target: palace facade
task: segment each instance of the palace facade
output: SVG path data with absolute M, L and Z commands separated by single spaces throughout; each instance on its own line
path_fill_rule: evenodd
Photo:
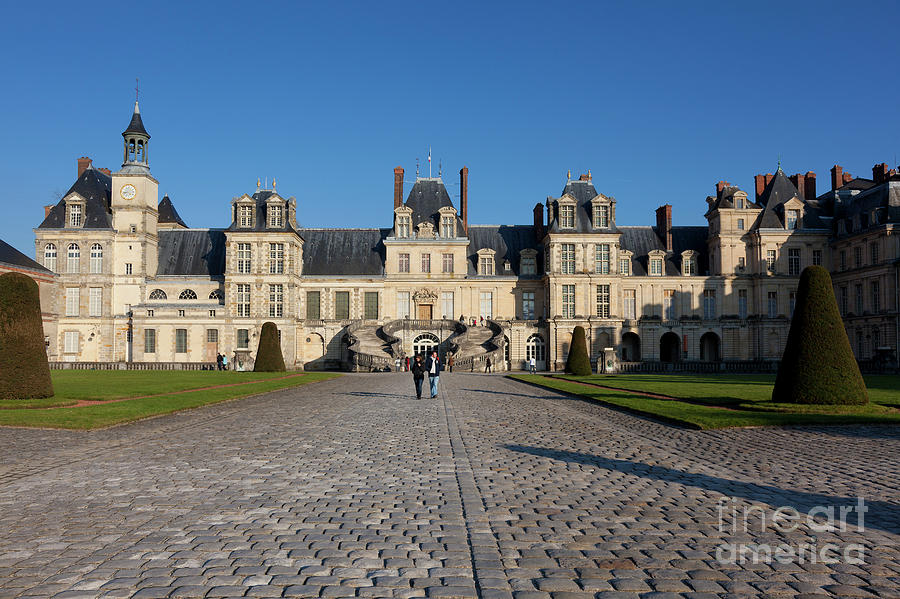
M 226 228 L 189 228 L 168 196 L 158 199 L 158 183 L 150 171 L 148 134 L 137 103 L 124 134 L 123 166 L 116 172 L 94 168 L 88 158 L 79 158 L 77 179 L 35 231 L 37 260 L 56 275 L 56 304 L 44 307 L 49 359 L 70 362 L 211 363 L 222 352 L 239 368 L 252 368 L 259 331 L 266 320 L 277 324 L 286 363 L 293 368 L 391 369 L 400 358 L 435 347 L 454 356 L 458 368 L 480 370 L 489 358 L 497 369 L 522 369 L 533 355 L 541 369 L 560 369 L 565 363 L 573 327 L 585 326 L 593 362 L 607 370 L 653 369 L 666 363 L 695 364 L 704 369 L 751 369 L 779 360 L 787 336 L 799 275 L 804 266 L 818 263 L 830 269 L 852 344 L 860 360 L 897 360 L 898 238 L 893 229 L 900 218 L 900 177 L 885 165 L 875 166 L 872 179 L 854 178 L 834 167 L 830 192 L 816 196 L 815 173 L 758 175 L 752 195 L 722 180 L 704 204 L 707 226 L 673 226 L 671 205 L 658 207 L 654 226 L 624 226 L 616 221 L 616 199 L 596 191 L 591 173 L 567 179 L 560 195 L 534 205 L 529 225 L 476 225 L 468 220 L 468 168 L 460 169 L 458 206 L 452 201 L 441 177 L 416 177 L 409 187 L 401 167 L 394 168 L 393 204 L 384 203 L 388 228 L 324 229 L 299 226 L 296 199 L 280 194 L 274 181 L 232 199 Z

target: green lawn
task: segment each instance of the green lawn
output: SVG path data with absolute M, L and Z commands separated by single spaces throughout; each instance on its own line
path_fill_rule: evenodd
M 33 400 L 0 400 L 0 426 L 14 426 L 79 429 L 98 428 L 238 398 L 333 378 L 340 375 L 336 373 L 304 373 L 300 376 L 283 377 L 297 373 L 269 373 L 202 371 L 66 371 L 51 372 L 56 393 L 52 398 Z M 71 405 L 82 400 L 124 399 L 124 401 L 76 407 L 53 407 Z M 203 389 L 217 385 L 233 385 L 237 386 Z
M 589 377 L 529 375 L 509 375 L 514 379 L 582 396 L 638 413 L 650 415 L 679 424 L 702 429 L 741 426 L 808 424 L 900 423 L 900 376 L 881 375 L 865 377 L 870 396 L 870 404 L 866 406 L 808 406 L 770 403 L 774 375 L 724 375 L 593 375 Z M 626 391 L 641 391 L 678 398 L 674 400 L 648 398 L 632 394 Z M 609 386 L 617 389 L 606 389 L 581 383 Z

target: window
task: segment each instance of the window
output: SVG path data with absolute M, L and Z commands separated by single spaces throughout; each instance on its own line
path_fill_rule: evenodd
M 167 294 L 163 290 L 159 289 L 155 289 L 150 293 L 149 298 L 151 300 L 167 300 Z
M 242 228 L 248 228 L 252 227 L 252 206 L 247 205 L 243 205 L 238 207 L 239 219 L 239 226 Z
M 454 297 L 454 292 L 450 291 L 443 291 L 441 294 L 441 310 L 444 318 L 453 319 L 455 314 Z
M 237 272 L 240 274 L 249 274 L 251 271 L 251 261 L 252 255 L 251 248 L 251 244 L 247 243 L 239 243 L 237 247 Z
M 575 244 L 565 243 L 561 245 L 561 266 L 562 274 L 574 274 L 575 270 Z
M 89 288 L 89 316 L 102 316 L 102 288 L 91 287 L 93 288 Z
M 789 314 L 792 319 L 796 303 L 796 291 L 789 291 Z
M 595 273 L 602 274 L 609 274 L 610 260 L 610 249 L 609 244 L 599 244 L 595 246 Z
M 624 292 L 624 318 L 632 320 L 636 318 L 636 290 L 632 289 L 626 289 Z
M 156 329 L 144 329 L 144 353 L 151 354 L 156 353 Z
M 397 236 L 406 238 L 410 236 L 411 224 L 411 220 L 409 216 L 397 216 Z
M 878 264 L 880 259 L 879 254 L 879 247 L 877 242 L 870 243 L 870 260 L 872 265 Z
M 703 291 L 703 299 L 704 319 L 708 320 L 715 319 L 717 314 L 716 305 L 716 290 L 708 289 Z
M 737 229 L 740 230 L 744 230 L 745 228 L 745 221 L 743 218 L 739 218 L 738 220 L 737 218 Z
M 236 333 L 237 349 L 249 349 L 249 329 L 237 329 Z
M 335 291 L 335 318 L 341 320 L 345 320 L 350 318 L 350 305 L 349 298 L 350 294 L 349 291 Z
M 595 228 L 607 228 L 609 225 L 609 207 L 601 205 L 594 206 L 593 219 Z
M 453 253 L 443 253 L 442 256 L 442 273 L 452 274 L 454 272 L 454 268 Z
M 526 291 L 522 295 L 522 318 L 526 320 L 530 320 L 535 318 L 535 293 Z
M 522 255 L 520 263 L 520 275 L 533 275 L 537 274 L 536 261 L 536 256 L 528 256 Z
M 187 353 L 188 347 L 187 329 L 175 329 L 175 353 Z
M 800 214 L 799 210 L 786 210 L 786 228 L 792 230 L 797 228 L 798 223 Z
M 218 333 L 219 333 L 218 329 L 207 329 L 207 343 L 218 343 Z
M 249 284 L 239 284 L 236 286 L 237 304 L 237 317 L 250 317 L 251 290 Z
M 90 257 L 90 263 L 89 265 L 91 273 L 96 274 L 102 273 L 102 265 L 103 251 L 102 246 L 98 243 L 96 243 L 91 246 Z
M 687 257 L 684 259 L 683 270 L 683 274 L 686 276 L 691 276 L 696 274 L 696 259 L 692 257 Z
M 631 262 L 630 258 L 619 258 L 619 274 L 625 276 L 630 275 L 630 266 Z
M 410 273 L 410 254 L 406 253 L 400 253 L 398 257 L 399 259 L 399 272 L 404 273 Z
M 179 300 L 197 300 L 197 295 L 192 289 L 186 289 L 181 292 L 179 296 Z
M 840 255 L 840 269 L 841 271 L 846 270 L 846 252 L 845 250 L 841 250 Z
M 67 273 L 78 273 L 80 269 L 80 248 L 77 244 L 73 243 L 68 245 L 67 262 Z
M 281 228 L 284 226 L 283 211 L 283 207 L 279 205 L 269 205 L 268 208 L 269 224 L 269 228 Z
M 186 313 L 184 309 L 179 309 L 178 312 L 178 316 L 181 317 L 185 317 Z
M 873 328 L 871 334 L 872 348 L 877 349 L 880 345 L 880 332 L 878 328 Z
M 840 288 L 840 311 L 842 315 L 846 315 L 848 311 L 849 302 L 848 295 L 848 287 L 844 286 Z
M 742 198 L 738 198 L 737 201 L 737 208 L 739 209 L 743 209 L 744 207 L 744 199 Z
M 284 274 L 284 243 L 269 243 L 269 274 Z
M 822 250 L 812 250 L 812 264 L 814 265 L 821 266 L 822 262 Z
M 278 318 L 283 316 L 284 296 L 282 284 L 269 284 L 269 317 Z
M 537 361 L 543 361 L 545 358 L 545 343 L 543 339 L 540 335 L 535 333 L 528 338 L 526 342 L 526 359 L 530 361 L 532 357 Z
M 481 256 L 479 259 L 479 275 L 494 275 L 494 260 L 492 256 Z
M 45 246 L 44 257 L 44 266 L 49 270 L 55 272 L 57 267 L 57 249 L 55 244 L 50 243 Z
M 69 221 L 70 227 L 81 227 L 83 223 L 83 206 L 79 204 L 73 204 L 69 206 L 69 211 L 70 217 Z
M 153 317 L 154 315 L 154 310 L 152 309 L 148 309 L 147 312 L 147 316 L 149 317 Z
M 575 285 L 562 285 L 562 318 L 574 318 L 575 314 Z
M 373 320 L 378 319 L 379 306 L 378 297 L 378 292 L 364 292 L 364 318 L 366 319 Z
M 662 275 L 662 266 L 663 260 L 660 258 L 650 258 L 650 274 L 656 276 Z
M 774 318 L 778 315 L 777 300 L 777 291 L 768 291 L 768 310 L 767 314 L 769 318 Z
M 64 353 L 77 353 L 79 348 L 79 332 L 66 331 L 64 335 Z
M 126 263 L 125 266 L 125 275 L 129 275 L 133 274 L 133 264 L 131 263 Z
M 675 309 L 675 290 L 668 289 L 663 292 L 663 320 L 673 320 L 677 317 Z
M 597 285 L 597 315 L 602 318 L 608 318 L 610 315 L 610 284 Z
M 747 290 L 742 289 L 738 291 L 738 314 L 740 319 L 746 319 L 748 314 L 748 299 Z
M 766 250 L 766 267 L 768 271 L 773 272 L 775 271 L 776 257 L 776 250 Z
M 441 236 L 447 238 L 451 238 L 455 237 L 455 217 L 446 215 L 441 217 Z
M 431 262 L 429 253 L 425 253 L 421 255 L 421 273 L 431 273 Z
M 872 281 L 870 284 L 870 291 L 871 297 L 870 299 L 872 311 L 874 313 L 879 313 L 881 308 L 880 303 L 880 285 L 879 281 Z
M 482 291 L 480 294 L 480 317 L 487 319 L 491 319 L 493 316 L 493 305 L 492 298 L 493 300 L 492 292 L 486 291 Z
M 855 314 L 859 315 L 863 313 L 864 309 L 863 308 L 864 303 L 863 296 L 863 286 L 860 284 L 855 284 Z
M 400 319 L 408 318 L 410 315 L 410 292 L 397 292 L 397 318 Z
M 862 248 L 858 246 L 854 248 L 854 264 L 855 268 L 860 268 L 862 265 Z
M 224 293 L 219 289 L 215 289 L 211 291 L 208 297 L 211 300 L 215 300 L 221 303 L 224 299 Z
M 801 251 L 799 248 L 793 248 L 788 250 L 788 256 L 789 276 L 799 276 L 801 269 L 801 259 L 800 255 Z
M 741 256 L 739 257 L 738 258 L 738 270 L 743 271 L 745 268 L 745 257 Z
M 209 317 L 214 318 L 216 315 L 216 311 L 215 309 L 211 309 L 210 311 L 209 309 Z
M 856 342 L 857 350 L 856 355 L 857 359 L 863 359 L 864 355 L 864 338 L 862 330 L 858 329 L 856 332 Z
M 306 319 L 318 320 L 321 318 L 320 291 L 308 291 L 306 295 Z
M 80 292 L 79 288 L 66 288 L 66 316 L 79 316 L 79 310 Z
M 574 219 L 575 207 L 571 205 L 565 206 L 560 206 L 560 227 L 565 228 L 574 228 Z

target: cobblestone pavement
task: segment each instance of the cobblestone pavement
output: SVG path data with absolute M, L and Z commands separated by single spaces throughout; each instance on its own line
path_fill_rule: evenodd
M 900 427 L 757 429 L 699 432 L 675 428 L 499 377 L 445 373 L 439 400 L 415 402 L 407 375 L 357 375 L 96 432 L 0 429 L 0 597 L 82 598 L 145 597 L 408 597 L 508 599 L 553 599 L 667 597 L 900 597 Z M 778 530 L 769 519 L 774 508 L 791 505 L 804 515 L 813 507 L 853 506 L 858 495 L 866 500 L 865 531 L 858 531 L 856 514 L 849 513 L 847 530 L 815 532 L 805 523 L 795 530 Z M 806 551 L 804 558 L 734 562 L 723 544 L 785 544 Z M 838 564 L 812 563 L 803 543 L 839 558 Z M 746 531 L 731 525 L 749 504 L 759 506 Z M 864 545 L 864 563 L 854 564 L 860 553 L 840 553 L 856 544 Z

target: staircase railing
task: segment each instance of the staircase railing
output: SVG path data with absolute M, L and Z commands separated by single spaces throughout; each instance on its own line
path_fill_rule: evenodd
M 482 344 L 487 351 L 484 353 L 454 358 L 454 369 L 473 371 L 484 371 L 486 366 L 487 360 L 490 359 L 493 370 L 498 371 L 506 370 L 504 330 L 501 325 L 492 320 L 487 320 L 487 326 L 492 334 L 490 338 Z

